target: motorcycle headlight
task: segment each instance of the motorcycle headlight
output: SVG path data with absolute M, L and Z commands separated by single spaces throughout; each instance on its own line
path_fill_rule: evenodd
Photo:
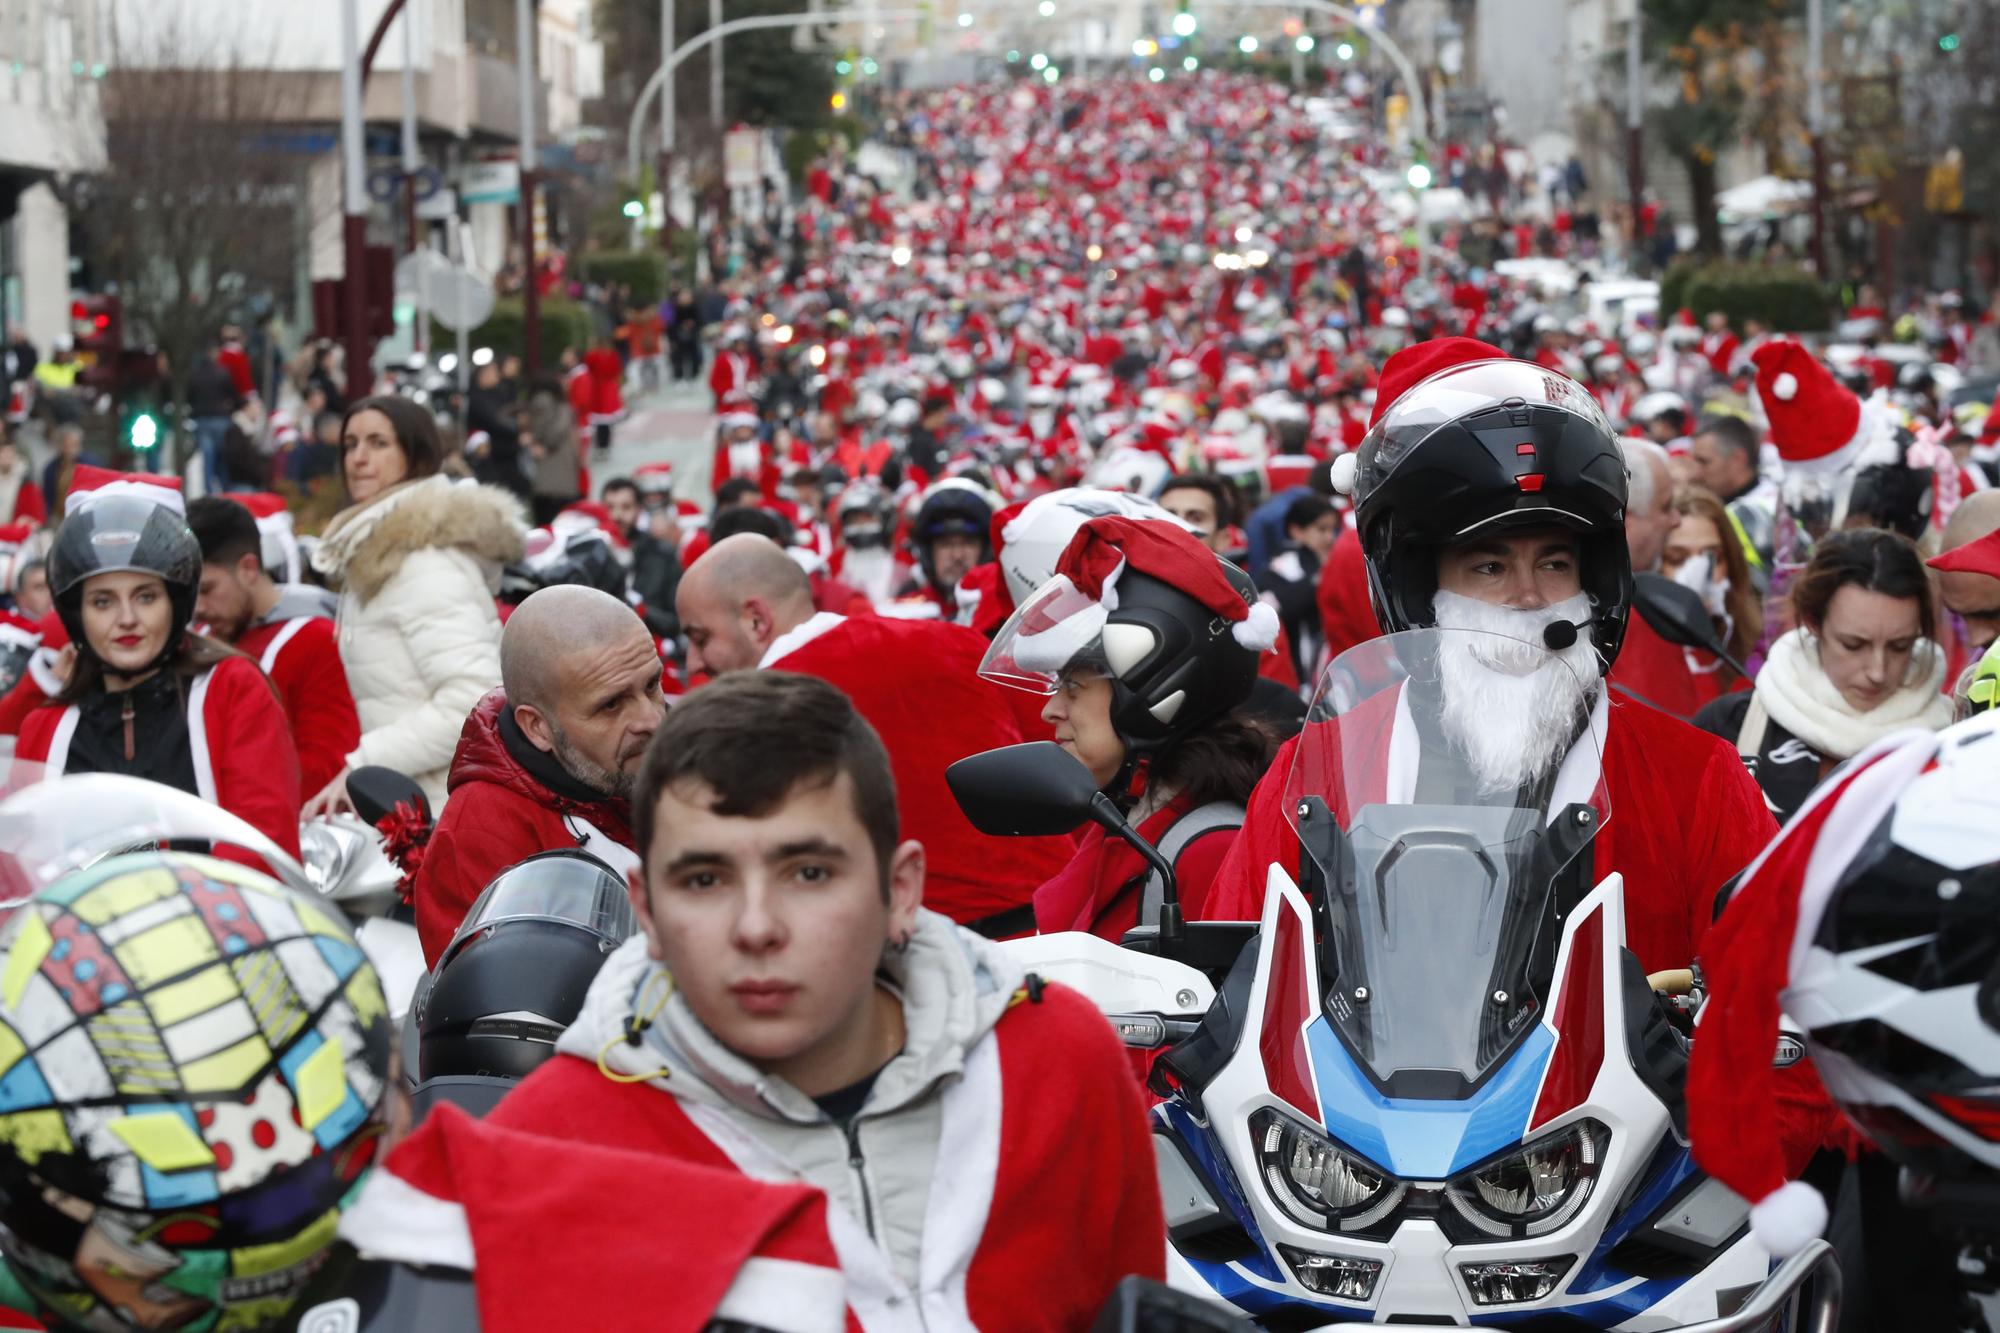
M 1251 1117 L 1252 1136 L 1262 1173 L 1272 1197 L 1288 1215 L 1305 1226 L 1331 1231 L 1356 1231 L 1370 1226 L 1390 1213 L 1407 1193 L 1408 1185 L 1363 1159 L 1338 1147 L 1321 1133 L 1268 1107 Z
M 1585 1119 L 1463 1173 L 1447 1182 L 1446 1195 L 1460 1216 L 1482 1232 L 1497 1238 L 1547 1235 L 1567 1224 L 1587 1201 L 1609 1140 L 1609 1131 L 1599 1123 Z
M 332 893 L 345 879 L 362 845 L 362 837 L 352 830 L 339 827 L 324 820 L 314 820 L 301 825 L 300 834 L 302 864 L 314 889 L 323 895 Z

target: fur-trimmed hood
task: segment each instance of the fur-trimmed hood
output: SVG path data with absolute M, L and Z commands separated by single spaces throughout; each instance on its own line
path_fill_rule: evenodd
M 456 548 L 497 567 L 521 559 L 527 522 L 520 501 L 502 489 L 438 475 L 394 485 L 372 501 L 343 510 L 329 525 L 313 558 L 314 567 L 366 603 L 381 591 L 409 553 L 430 548 Z

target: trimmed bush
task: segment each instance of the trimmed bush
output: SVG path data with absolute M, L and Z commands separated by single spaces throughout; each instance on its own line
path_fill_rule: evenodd
M 579 267 L 582 280 L 608 286 L 622 283 L 629 289 L 636 304 L 651 305 L 662 299 L 667 282 L 667 257 L 660 249 L 595 252 L 582 257 Z
M 554 298 L 543 298 L 540 308 L 541 354 L 545 365 L 553 365 L 565 347 L 574 347 L 581 353 L 591 346 L 591 324 L 589 312 L 577 303 Z M 468 333 L 468 343 L 471 348 L 490 347 L 498 356 L 523 354 L 525 319 L 522 298 L 517 295 L 499 298 L 489 319 Z M 443 349 L 455 346 L 456 333 L 434 323 L 433 346 Z
M 1747 318 L 1759 318 L 1776 331 L 1796 333 L 1824 332 L 1832 325 L 1833 305 L 1829 291 L 1806 269 L 1752 264 L 1718 263 L 1703 265 L 1675 264 L 1662 280 L 1661 308 L 1667 318 L 1683 306 L 1691 310 L 1698 322 L 1719 309 L 1727 316 L 1731 325 L 1739 330 Z

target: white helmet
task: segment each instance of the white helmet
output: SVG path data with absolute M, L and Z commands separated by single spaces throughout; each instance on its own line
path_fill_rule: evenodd
M 1045 494 L 1028 503 L 1003 529 L 998 561 L 1016 606 L 1022 604 L 1053 575 L 1055 564 L 1077 530 L 1090 519 L 1111 516 L 1181 522 L 1152 500 L 1127 492 L 1085 488 L 1071 488 Z

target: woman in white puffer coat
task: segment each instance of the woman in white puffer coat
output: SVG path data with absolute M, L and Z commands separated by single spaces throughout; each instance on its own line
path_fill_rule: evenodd
M 435 813 L 444 807 L 448 769 L 465 717 L 482 696 L 500 683 L 500 625 L 494 600 L 502 565 L 520 559 L 526 522 L 519 502 L 503 490 L 441 475 L 442 445 L 431 413 L 401 397 L 376 396 L 352 404 L 341 427 L 343 477 L 352 503 L 327 527 L 312 563 L 339 586 L 339 649 L 363 733 L 341 774 L 307 804 L 305 815 L 347 807 L 346 773 L 364 765 L 381 765 L 406 773 L 423 786 Z

